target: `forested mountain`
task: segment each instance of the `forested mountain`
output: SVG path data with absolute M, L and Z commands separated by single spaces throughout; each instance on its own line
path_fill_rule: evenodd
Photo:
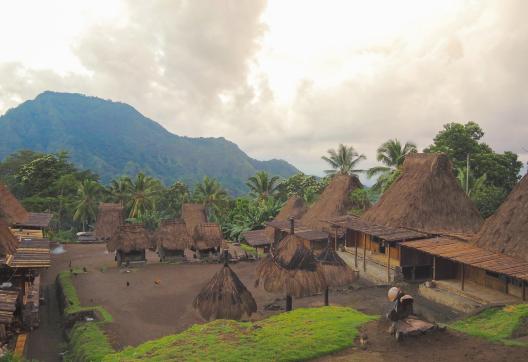
M 235 194 L 246 191 L 245 181 L 258 171 L 263 170 L 275 175 L 289 176 L 299 171 L 294 166 L 282 160 L 259 161 L 248 156 L 235 144 L 223 138 L 194 138 L 178 136 L 169 132 L 156 122 L 144 116 L 131 106 L 123 103 L 71 93 L 59 93 L 47 91 L 9 111 L 0 118 L 0 160 L 17 150 L 26 149 L 44 152 L 56 152 L 67 149 L 72 159 L 80 168 L 87 168 L 99 174 L 103 182 L 122 175 L 133 175 L 141 171 L 161 179 L 168 185 L 178 179 L 192 185 L 206 175 L 216 178 L 230 191 Z

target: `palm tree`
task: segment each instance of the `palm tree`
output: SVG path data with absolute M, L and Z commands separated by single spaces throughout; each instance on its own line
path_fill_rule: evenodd
M 270 196 L 275 195 L 278 191 L 279 184 L 278 182 L 280 177 L 276 176 L 270 177 L 270 175 L 263 171 L 258 171 L 256 175 L 249 178 L 246 184 L 250 190 L 251 193 L 261 200 L 266 200 Z
M 129 201 L 130 207 L 130 211 L 129 218 L 139 218 L 148 210 L 155 210 L 155 199 L 159 192 L 158 182 L 153 178 L 142 173 L 139 173 L 134 181 L 130 184 L 130 197 Z
M 469 179 L 466 166 L 461 168 L 457 168 L 457 178 L 461 186 L 469 197 L 486 183 L 487 177 L 485 173 L 476 179 L 474 175 L 470 170 Z
M 400 173 L 406 156 L 409 154 L 418 152 L 415 144 L 411 142 L 406 142 L 403 148 L 401 142 L 397 139 L 390 139 L 381 145 L 377 150 L 377 160 L 385 165 L 383 166 L 378 166 L 371 168 L 367 171 L 368 178 L 378 175 L 378 181 L 373 185 L 373 189 L 381 191 L 385 191 Z
M 74 220 L 81 222 L 83 227 L 83 231 L 86 231 L 86 224 L 96 218 L 96 212 L 97 210 L 100 192 L 102 188 L 100 184 L 95 181 L 91 180 L 83 180 L 79 185 L 77 193 L 77 199 L 78 199 L 75 210 L 74 217 L 73 215 Z
M 364 170 L 356 169 L 356 167 L 360 161 L 365 160 L 366 156 L 362 154 L 360 155 L 352 146 L 348 146 L 340 144 L 337 150 L 331 149 L 327 151 L 329 156 L 322 156 L 322 159 L 329 163 L 332 168 L 331 170 L 325 170 L 325 174 L 326 173 L 330 175 L 356 175 L 359 173 L 364 172 Z
M 108 193 L 109 192 L 114 202 L 117 202 L 123 205 L 127 205 L 129 201 L 132 187 L 132 183 L 131 179 L 127 176 L 123 176 L 116 179 L 112 180 L 108 189 Z
M 201 202 L 210 212 L 212 208 L 217 208 L 221 204 L 227 200 L 228 194 L 216 179 L 210 178 L 207 176 L 205 176 L 202 182 L 196 185 L 194 193 L 194 197 L 196 201 Z

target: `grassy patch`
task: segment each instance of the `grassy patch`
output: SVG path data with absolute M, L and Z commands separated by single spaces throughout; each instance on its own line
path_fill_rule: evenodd
M 503 308 L 495 308 L 486 310 L 479 314 L 453 323 L 450 327 L 456 330 L 467 334 L 484 338 L 491 341 L 511 345 L 528 346 L 528 344 L 512 339 L 512 335 L 521 325 L 524 319 L 528 317 L 528 304 L 520 304 L 507 306 Z
M 349 308 L 339 307 L 323 307 L 319 308 L 296 309 L 292 312 L 279 314 L 255 323 L 220 320 L 200 325 L 196 325 L 181 333 L 145 343 L 137 347 L 130 347 L 120 352 L 106 357 L 103 361 L 166 361 L 175 360 L 206 361 L 210 360 L 227 361 L 253 360 L 258 361 L 272 360 L 289 361 L 306 360 L 340 350 L 352 345 L 358 333 L 358 327 L 367 322 L 377 318 Z

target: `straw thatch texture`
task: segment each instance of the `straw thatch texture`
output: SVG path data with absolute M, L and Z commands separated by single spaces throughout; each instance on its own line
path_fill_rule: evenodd
M 223 234 L 221 229 L 219 225 L 214 223 L 203 223 L 196 226 L 192 235 L 192 239 L 191 243 L 195 250 L 204 250 L 211 249 L 219 247 L 223 239 Z
M 232 319 L 239 320 L 244 316 L 248 316 L 257 311 L 257 305 L 252 295 L 228 265 L 224 265 L 213 277 L 210 281 L 200 292 L 193 301 L 193 307 L 198 310 L 202 317 L 207 320 L 218 319 Z
M 319 198 L 308 210 L 301 219 L 300 223 L 315 230 L 321 230 L 327 232 L 331 231 L 328 224 L 322 220 L 326 220 L 345 215 L 354 206 L 350 198 L 350 193 L 357 188 L 361 188 L 362 186 L 359 180 L 356 176 L 342 175 L 335 175 L 332 179 Z
M 340 287 L 348 285 L 357 280 L 358 274 L 349 267 L 333 248 L 327 247 L 318 255 L 317 260 L 321 265 L 326 282 L 328 287 Z
M 4 220 L 0 218 L 0 255 L 4 256 L 10 254 L 14 254 L 18 245 L 18 241 L 14 235 L 11 232 L 8 225 Z
M 303 199 L 296 196 L 291 196 L 286 202 L 283 206 L 280 211 L 275 217 L 272 221 L 286 221 L 292 217 L 296 219 L 300 219 L 307 211 L 307 207 Z M 270 243 L 274 241 L 275 229 L 269 226 L 264 229 L 270 241 Z
M 29 213 L 25 209 L 9 190 L 8 190 L 6 186 L 0 183 L 0 218 L 4 219 L 8 224 L 23 224 L 29 217 Z
M 262 259 L 257 269 L 257 284 L 262 283 L 266 291 L 273 293 L 281 292 L 294 297 L 301 297 L 313 295 L 321 292 L 327 287 L 321 266 L 318 264 L 311 250 L 305 246 L 304 240 L 295 235 L 287 235 L 279 244 L 274 254 L 269 254 L 266 258 Z
M 453 232 L 458 233 L 477 233 L 483 221 L 476 207 L 467 196 L 452 173 L 451 163 L 445 154 L 412 154 L 407 156 L 403 166 L 403 171 L 400 176 L 383 195 L 377 203 L 363 214 L 362 219 L 377 224 L 395 227 L 405 227 L 431 233 Z
M 494 214 L 486 220 L 483 226 L 474 241 L 479 246 L 489 250 L 507 254 L 511 256 L 521 258 L 528 261 L 528 175 L 525 175 L 508 196 L 504 202 Z
M 201 204 L 193 204 L 187 203 L 182 205 L 182 218 L 186 225 L 189 235 L 193 235 L 197 226 L 200 224 L 207 223 L 207 217 L 205 207 Z
M 142 224 L 125 224 L 120 226 L 118 230 L 110 239 L 107 243 L 107 250 L 112 251 L 119 250 L 128 253 L 132 251 L 140 251 L 149 248 L 150 242 L 148 233 Z
M 163 220 L 153 236 L 153 240 L 158 248 L 163 248 L 169 250 L 185 250 L 188 246 L 190 242 L 190 237 L 187 231 L 185 223 L 181 220 Z
M 96 222 L 95 233 L 97 238 L 101 240 L 109 240 L 124 222 L 123 211 L 123 205 L 116 203 L 100 203 L 99 206 L 98 216 Z

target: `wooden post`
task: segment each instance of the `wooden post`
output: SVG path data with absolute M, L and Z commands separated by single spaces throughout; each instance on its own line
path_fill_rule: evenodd
M 390 258 L 391 252 L 390 243 L 388 243 L 387 248 L 388 246 L 387 268 L 387 273 L 388 283 L 390 283 L 391 282 L 390 277 Z
M 433 265 L 432 276 L 432 280 L 436 280 L 436 256 L 433 256 Z
M 287 312 L 292 310 L 293 307 L 292 298 L 290 295 L 287 295 L 286 298 L 286 310 Z
M 354 231 L 354 238 L 355 256 L 355 264 L 356 270 L 358 267 L 358 239 L 357 233 L 358 232 Z
M 335 229 L 334 242 L 334 250 L 337 251 L 337 243 L 338 233 L 338 229 L 336 225 Z
M 460 263 L 461 269 L 461 290 L 464 291 L 465 276 L 464 273 L 464 264 L 462 263 Z
M 508 294 L 509 291 L 508 278 L 509 277 L 505 276 L 505 281 L 504 290 L 505 294 Z
M 329 287 L 327 286 L 325 290 L 324 303 L 325 306 L 328 306 L 329 304 Z
M 416 278 L 416 266 L 412 266 L 412 280 L 414 281 Z
M 526 283 L 523 279 L 521 282 L 522 282 L 522 300 L 525 301 L 526 299 L 526 294 L 525 290 L 526 286 L 525 288 Z
M 366 271 L 366 243 L 365 236 L 366 235 L 362 234 L 364 247 L 363 248 L 363 267 L 365 273 Z
M 258 250 L 258 249 L 255 245 L 255 254 L 257 261 L 259 259 Z

